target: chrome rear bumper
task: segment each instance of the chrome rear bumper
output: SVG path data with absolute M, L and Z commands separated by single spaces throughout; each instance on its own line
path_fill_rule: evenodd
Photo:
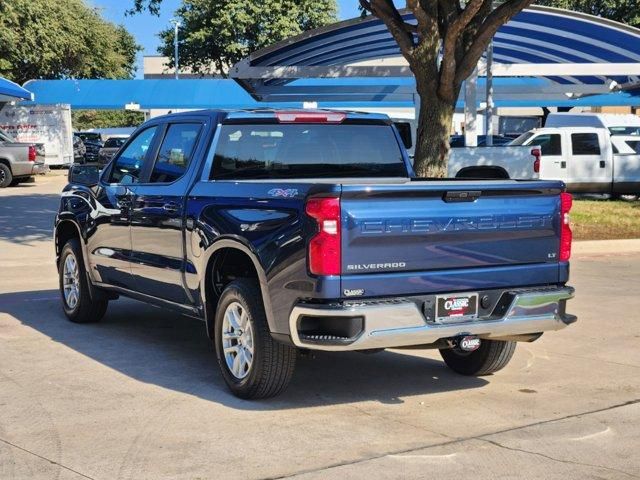
M 298 305 L 293 308 L 289 321 L 292 340 L 295 345 L 301 348 L 332 351 L 342 351 L 397 347 L 432 344 L 440 340 L 466 335 L 476 335 L 484 339 L 499 338 L 538 333 L 553 330 L 559 330 L 576 321 L 576 317 L 564 313 L 564 302 L 574 297 L 574 289 L 570 287 L 521 290 L 504 293 L 512 298 L 504 314 L 498 317 L 493 315 L 475 320 L 457 323 L 443 323 L 427 322 L 418 305 L 414 301 L 400 299 L 339 305 Z M 358 335 L 349 339 L 325 338 L 321 335 L 313 339 L 309 339 L 299 334 L 298 326 L 300 317 L 323 317 L 327 318 L 344 317 L 362 317 L 364 328 Z

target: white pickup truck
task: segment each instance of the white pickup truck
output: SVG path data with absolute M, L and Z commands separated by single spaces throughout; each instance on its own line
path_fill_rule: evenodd
M 608 128 L 580 127 L 546 127 L 527 132 L 516 139 L 511 145 L 529 147 L 539 147 L 541 155 L 539 178 L 565 181 L 570 192 L 583 193 L 604 193 L 614 195 L 636 195 L 640 193 L 640 135 L 611 135 Z M 510 174 L 518 171 L 507 170 Z
M 579 193 L 603 193 L 615 196 L 640 194 L 640 118 L 634 115 L 596 114 L 590 113 L 570 114 L 558 113 L 549 115 L 545 127 L 532 130 L 523 134 L 506 147 L 476 147 L 456 148 L 451 150 L 448 167 L 448 175 L 452 177 L 563 180 L 567 185 L 568 191 Z
M 537 179 L 544 177 L 539 176 L 541 161 L 541 150 L 537 145 L 517 146 L 508 145 L 496 147 L 471 147 L 451 148 L 448 163 L 448 177 L 465 178 Z

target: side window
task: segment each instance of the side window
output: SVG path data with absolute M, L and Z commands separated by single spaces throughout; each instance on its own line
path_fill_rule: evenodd
M 640 154 L 640 141 L 626 141 L 627 145 L 637 154 Z
M 202 125 L 199 123 L 182 123 L 169 125 L 162 143 L 150 178 L 150 182 L 159 183 L 165 183 L 172 182 L 178 179 L 186 172 L 194 150 Z
M 110 179 L 110 183 L 116 183 L 129 184 L 138 183 L 140 174 L 142 170 L 146 154 L 150 146 L 156 131 L 157 127 L 153 126 L 140 132 L 136 136 L 120 154 L 112 168 Z
M 541 134 L 532 139 L 529 143 L 531 145 L 539 145 L 541 148 L 541 152 L 542 156 L 559 156 L 562 154 L 561 147 L 561 139 L 559 134 Z
M 575 133 L 571 134 L 572 146 L 572 155 L 600 155 L 600 148 L 598 136 L 596 133 Z

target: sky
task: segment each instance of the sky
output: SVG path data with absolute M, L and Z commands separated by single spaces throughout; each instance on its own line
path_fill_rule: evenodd
M 159 44 L 158 32 L 169 26 L 169 22 L 181 2 L 180 0 L 163 0 L 159 17 L 146 13 L 128 16 L 123 13 L 133 5 L 133 0 L 88 0 L 88 3 L 99 9 L 103 17 L 112 22 L 124 25 L 130 33 L 134 35 L 138 44 L 144 48 L 138 59 L 138 65 L 137 78 L 142 78 L 142 55 L 156 55 Z M 358 16 L 358 0 L 338 0 L 338 14 L 340 19 L 346 19 Z

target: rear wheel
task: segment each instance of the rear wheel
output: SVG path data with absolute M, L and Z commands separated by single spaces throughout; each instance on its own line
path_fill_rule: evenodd
M 62 249 L 59 265 L 59 285 L 64 313 L 69 320 L 76 323 L 88 323 L 100 321 L 106 312 L 108 301 L 103 299 L 93 298 L 90 293 L 90 287 L 84 266 L 81 248 L 78 239 L 70 239 Z
M 225 382 L 234 395 L 246 399 L 256 399 L 276 396 L 286 388 L 294 372 L 297 349 L 275 341 L 271 336 L 265 314 L 260 290 L 256 282 L 248 279 L 240 279 L 232 282 L 225 288 L 218 303 L 215 319 L 215 334 L 214 338 L 217 358 Z
M 7 165 L 0 163 L 0 188 L 5 188 L 12 184 L 13 180 L 13 176 L 11 170 Z
M 482 340 L 480 347 L 476 350 L 472 352 L 466 352 L 456 348 L 440 350 L 441 355 L 447 366 L 456 372 L 464 375 L 475 376 L 487 375 L 500 370 L 506 366 L 511 359 L 515 351 L 516 342 L 492 340 Z

